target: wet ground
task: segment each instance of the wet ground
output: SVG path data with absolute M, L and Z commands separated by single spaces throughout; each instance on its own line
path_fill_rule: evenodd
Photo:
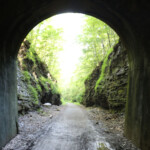
M 73 104 L 68 104 L 66 108 L 57 119 L 57 121 L 52 124 L 50 130 L 44 135 L 42 139 L 38 140 L 35 145 L 32 149 L 35 150 L 97 150 L 99 147 L 99 143 L 102 143 L 106 145 L 111 149 L 109 145 L 110 144 L 105 141 L 105 137 L 100 135 L 95 129 L 91 122 L 88 118 L 85 112 L 85 110 L 78 106 Z
M 85 109 L 84 107 L 72 104 L 68 104 L 65 106 L 57 107 L 46 109 L 46 114 L 45 111 L 39 115 L 44 114 L 41 117 L 37 115 L 32 114 L 28 115 L 28 119 L 22 120 L 21 119 L 19 125 L 22 132 L 7 145 L 3 150 L 139 150 L 133 145 L 121 134 L 110 132 L 100 120 L 95 120 L 91 117 L 93 113 Z M 22 121 L 24 128 L 20 126 Z M 26 128 L 29 124 L 29 129 Z M 32 115 L 31 117 L 30 119 L 30 115 Z

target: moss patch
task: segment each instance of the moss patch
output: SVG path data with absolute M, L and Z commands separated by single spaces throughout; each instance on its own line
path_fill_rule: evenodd
M 105 69 L 107 65 L 108 58 L 110 54 L 113 50 L 112 48 L 108 51 L 107 55 L 104 60 L 101 68 L 101 73 L 98 80 L 97 81 L 95 86 L 95 90 L 97 93 L 97 88 L 98 88 L 100 83 L 103 79 L 105 74 Z M 110 66 L 111 62 L 111 60 L 109 64 Z
M 24 77 L 24 81 L 27 81 L 25 82 L 30 83 L 30 81 L 31 77 L 29 72 L 27 71 L 22 71 L 22 73 Z
M 42 61 L 41 60 L 37 54 L 35 49 L 31 46 L 30 48 L 30 44 L 26 39 L 22 44 L 18 54 L 18 65 L 20 69 L 22 74 L 23 74 L 22 81 L 26 84 L 28 88 L 27 90 L 31 98 L 31 101 L 33 101 L 33 103 L 38 103 L 39 101 L 40 100 L 44 102 L 52 102 L 52 98 L 54 94 L 59 94 L 59 93 L 56 81 L 49 71 L 48 68 L 48 66 Z M 51 79 L 48 78 L 50 75 Z M 53 104 L 55 103 L 54 101 Z
M 38 102 L 38 93 L 36 89 L 36 87 L 35 89 L 32 85 L 28 85 L 29 92 L 34 99 L 35 102 Z
M 90 106 L 94 105 L 96 106 L 100 106 L 106 109 L 112 109 L 118 111 L 124 110 L 125 104 L 126 104 L 127 94 L 128 73 L 128 59 L 127 54 L 124 48 L 121 44 L 122 43 L 119 43 L 114 47 L 113 52 L 111 48 L 107 56 L 103 61 L 104 62 L 100 62 L 98 68 L 96 67 L 95 69 L 90 76 L 85 82 L 85 87 L 86 87 L 84 99 L 83 101 L 86 106 Z

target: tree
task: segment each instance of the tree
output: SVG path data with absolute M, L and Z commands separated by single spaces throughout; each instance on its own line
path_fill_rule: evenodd
M 80 34 L 78 38 L 78 42 L 82 45 L 83 49 L 82 50 L 83 54 L 80 58 L 80 62 L 77 66 L 73 77 L 69 85 L 69 90 L 68 88 L 69 93 L 69 95 L 67 91 L 66 93 L 64 92 L 65 97 L 68 99 L 74 100 L 75 99 L 81 102 L 82 95 L 83 95 L 85 90 L 84 83 L 84 82 L 95 68 L 95 67 L 99 65 L 100 61 L 104 61 L 103 60 L 107 54 L 107 53 L 113 46 L 118 40 L 118 37 L 116 33 L 107 25 L 103 22 L 95 18 L 90 16 L 86 16 L 85 19 L 85 23 L 83 27 L 82 33 Z
M 26 38 L 30 41 L 31 45 L 31 46 L 30 50 L 34 49 L 37 53 L 42 61 L 44 61 L 48 66 L 49 70 L 54 77 L 57 78 L 60 76 L 59 69 L 60 71 L 59 67 L 58 58 L 57 59 L 58 54 L 62 49 L 62 45 L 61 45 L 63 40 L 61 35 L 63 31 L 62 29 L 55 29 L 51 24 L 50 26 L 51 18 L 44 21 L 39 24 L 28 34 Z

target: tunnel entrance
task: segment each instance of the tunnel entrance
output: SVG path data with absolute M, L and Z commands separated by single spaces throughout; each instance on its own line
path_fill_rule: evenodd
M 53 95 L 56 94 L 54 99 L 59 99 L 61 95 L 63 101 L 68 101 L 81 103 L 87 106 L 91 106 L 95 105 L 105 107 L 103 108 L 121 110 L 125 108 L 127 96 L 128 61 L 126 52 L 118 38 L 118 36 L 111 28 L 101 21 L 91 16 L 80 14 L 67 13 L 55 16 L 42 22 L 31 31 L 23 42 L 19 51 L 18 58 L 18 72 L 23 74 L 19 81 L 18 84 L 18 97 L 20 105 L 26 101 L 30 99 L 29 97 L 33 97 L 37 103 L 44 103 L 48 102 L 59 105 L 59 100 L 56 102 L 50 100 L 53 99 Z M 31 92 L 26 96 L 27 91 L 19 82 L 26 82 L 28 88 Z M 53 27 L 57 26 L 56 29 Z
M 0 58 L 0 67 L 2 71 L 0 73 L 0 103 L 1 109 L 0 118 L 2 123 L 0 125 L 0 148 L 9 140 L 16 135 L 17 131 L 16 125 L 17 121 L 17 105 L 16 98 L 17 100 L 16 91 L 16 66 L 16 58 L 19 47 L 24 38 L 29 31 L 31 29 L 38 23 L 43 20 L 55 14 L 68 11 L 84 13 L 89 14 L 98 18 L 102 20 L 112 27 L 116 31 L 120 37 L 126 48 L 128 52 L 130 66 L 129 71 L 128 100 L 126 110 L 126 118 L 125 133 L 127 137 L 133 141 L 136 145 L 140 147 L 144 150 L 148 150 L 150 147 L 149 138 L 150 140 L 150 123 L 149 119 L 150 109 L 149 97 L 150 97 L 149 89 L 150 81 L 149 60 L 150 56 L 149 49 L 150 44 L 148 40 L 149 35 L 150 31 L 149 27 L 150 23 L 148 13 L 149 15 L 150 2 L 142 1 L 137 2 L 133 1 L 101 1 L 102 0 L 96 1 L 85 0 L 81 1 L 58 1 L 60 0 L 52 1 L 35 1 L 29 2 L 16 0 L 12 2 L 12 1 L 3 2 L 1 6 L 1 22 L 0 24 L 1 28 L 1 32 L 4 36 L 1 42 L 0 49 L 1 47 Z
M 57 41 L 60 37 L 58 35 L 63 33 L 58 31 L 48 24 L 51 20 L 49 19 L 41 23 L 37 26 L 31 31 L 23 42 L 20 49 L 18 53 L 18 62 L 17 77 L 18 81 L 17 86 L 18 91 L 17 93 L 19 108 L 19 115 L 27 112 L 31 110 L 37 109 L 38 103 L 43 103 L 45 106 L 49 103 L 59 105 L 59 99 L 57 98 L 59 94 L 63 97 L 64 101 L 68 99 L 72 101 L 81 102 L 83 103 L 80 95 L 84 93 L 81 91 L 84 85 L 79 85 L 79 83 L 83 80 L 83 84 L 84 84 L 85 77 L 81 77 L 85 74 L 87 75 L 92 71 L 84 69 L 87 68 L 93 67 L 96 72 L 97 76 L 93 78 L 95 81 L 99 76 L 99 70 L 101 70 L 100 61 L 104 61 L 103 60 L 107 54 L 108 49 L 112 48 L 115 43 L 118 39 L 118 36 L 106 25 L 95 18 L 88 16 L 83 16 L 86 18 L 86 22 L 84 25 L 84 31 L 85 35 L 79 32 L 84 39 L 88 40 L 83 49 L 89 52 L 82 57 L 86 58 L 87 56 L 91 58 L 86 60 L 86 66 L 82 64 L 82 72 L 87 72 L 82 75 L 81 70 L 78 78 L 80 78 L 78 83 L 75 81 L 65 86 L 67 93 L 58 93 L 53 88 L 52 82 L 54 81 L 53 78 L 58 72 L 54 71 L 54 72 L 47 70 L 46 67 L 48 65 L 49 69 L 58 67 L 51 63 L 52 60 L 57 64 L 56 58 L 52 55 L 52 50 L 55 56 L 57 55 L 57 47 L 53 48 L 53 45 L 59 45 Z M 126 61 L 126 55 L 124 58 L 120 55 L 124 55 L 122 48 L 120 42 L 116 47 L 113 53 L 109 58 L 108 62 L 104 62 L 106 63 L 107 73 L 103 76 L 108 76 L 110 68 L 112 68 L 113 75 L 112 76 L 119 72 L 118 76 L 122 76 L 120 72 L 123 68 Z M 65 20 L 62 13 L 62 15 L 59 20 L 59 25 L 64 21 L 67 26 L 67 30 L 70 25 L 71 29 L 67 32 L 69 42 L 73 35 L 69 33 L 74 30 L 77 32 L 75 27 L 80 23 L 76 20 L 75 21 L 75 16 L 79 18 L 81 14 L 64 14 L 70 18 Z M 121 98 L 127 99 L 123 95 L 120 91 L 120 101 L 115 97 L 109 99 L 109 104 L 107 104 L 107 108 L 113 109 L 117 111 L 125 107 L 125 99 L 124 102 Z M 63 61 L 67 59 L 71 58 L 67 64 L 72 64 L 71 59 L 75 58 L 76 52 L 79 47 L 75 46 L 74 41 L 66 45 L 69 45 L 67 52 L 68 57 L 63 54 L 65 50 L 61 51 L 64 58 L 65 57 Z M 97 98 L 97 101 L 94 100 L 94 105 L 103 106 L 107 103 L 108 95 L 110 95 L 110 91 L 107 93 L 100 93 Z M 84 101 L 85 105 L 89 106 L 95 97 L 85 93 Z M 20 122 L 20 116 L 19 119 L 19 129 L 23 132 L 24 130 L 20 124 L 24 124 L 24 129 L 28 125 L 30 129 L 31 122 L 29 121 L 29 125 L 25 122 Z M 90 86 L 86 84 L 87 89 L 87 93 L 91 93 L 93 96 L 96 88 Z M 119 88 L 112 91 L 117 93 L 121 90 L 126 93 L 123 86 L 118 85 Z M 13 142 L 16 146 L 11 149 L 16 149 L 17 144 L 14 139 Z M 54 78 L 58 85 L 59 83 L 58 78 Z M 38 108 L 38 112 L 42 113 L 42 109 Z M 43 26 L 44 22 L 48 23 L 44 28 Z M 100 100 L 104 97 L 105 96 L 101 96 L 105 94 L 106 99 Z M 127 77 L 123 76 L 124 80 L 127 80 Z M 115 99 L 114 104 L 110 101 Z M 30 119 L 36 121 L 32 116 Z M 76 87 L 70 87 L 69 85 L 73 85 Z M 94 51 L 97 56 L 95 59 Z M 107 84 L 104 89 L 109 87 Z M 72 66 L 66 68 L 69 70 Z M 106 118 L 108 115 L 102 115 Z M 92 92 L 90 88 L 94 88 Z M 21 142 L 26 140 L 21 139 Z M 92 46 L 93 50 L 90 52 Z M 63 82 L 68 78 L 67 76 Z M 7 150 L 8 145 L 5 147 Z M 108 67 L 112 64 L 112 67 Z M 86 77 L 87 79 L 92 77 Z M 50 83 L 48 79 L 51 79 Z M 126 83 L 122 82 L 124 83 L 126 88 Z M 113 94 L 114 97 L 117 94 Z M 62 72 L 60 75 L 63 76 Z M 99 90 L 96 89 L 97 93 Z M 39 101 L 37 101 L 37 96 L 38 98 Z M 67 46 L 62 46 L 65 48 Z M 55 37 L 58 36 L 58 39 Z M 87 44 L 89 45 L 87 48 Z M 102 57 L 101 59 L 98 57 Z M 119 66 L 119 64 L 123 66 Z M 115 76 L 113 80 L 116 78 Z M 20 145 L 24 145 L 23 143 Z M 118 57 L 121 56 L 121 58 Z

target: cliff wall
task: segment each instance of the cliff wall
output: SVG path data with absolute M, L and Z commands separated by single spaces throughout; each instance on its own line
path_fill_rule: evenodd
M 40 60 L 34 49 L 30 49 L 30 44 L 26 39 L 22 44 L 19 51 L 18 56 L 17 76 L 17 89 L 18 105 L 18 109 L 19 113 L 24 113 L 28 111 L 29 110 L 31 110 L 39 108 L 42 103 L 44 103 L 48 102 L 54 105 L 59 105 L 61 104 L 60 99 L 60 95 L 57 89 L 57 82 L 54 78 L 50 73 L 46 64 Z
M 120 110 L 124 108 L 126 103 L 127 98 L 127 94 L 128 74 L 128 61 L 127 54 L 125 49 L 120 42 L 119 42 L 111 51 L 102 62 L 100 62 L 99 66 L 97 66 L 90 76 L 89 76 L 85 82 L 85 88 L 86 88 L 84 97 L 83 102 L 86 106 L 91 106 L 93 105 L 102 106 L 103 108 L 110 109 Z

